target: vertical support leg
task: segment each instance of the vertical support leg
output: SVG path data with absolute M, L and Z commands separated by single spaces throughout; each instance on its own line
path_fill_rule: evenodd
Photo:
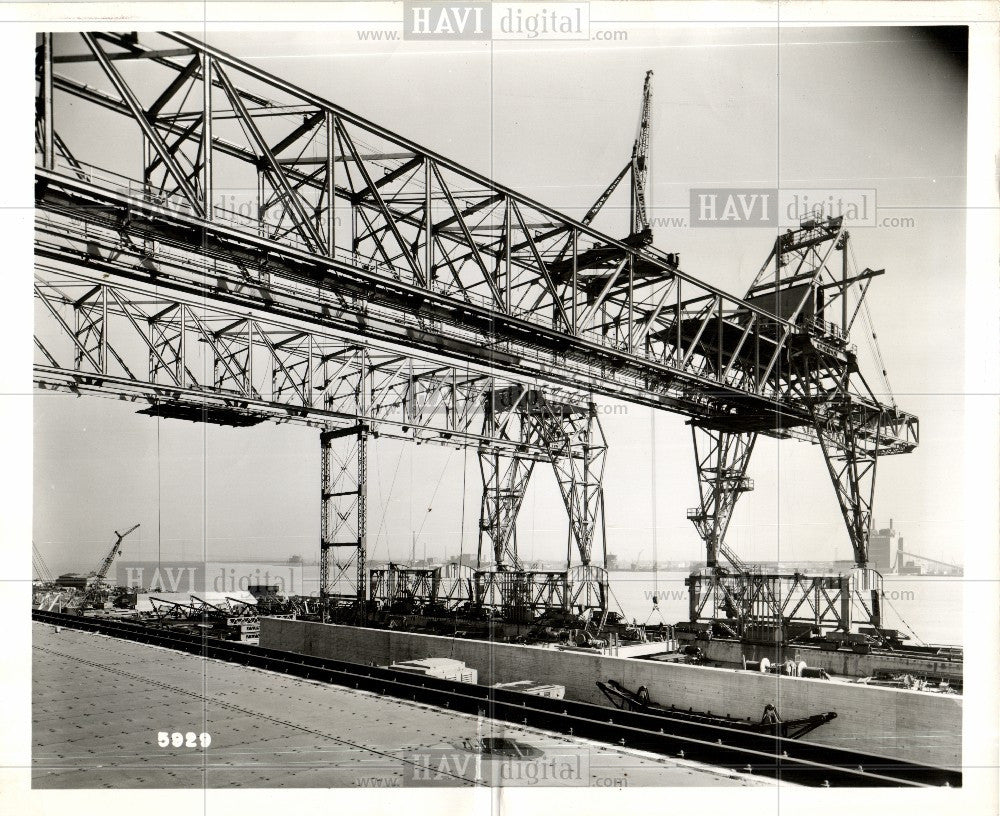
M 568 594 L 566 612 L 571 604 L 577 604 L 583 609 L 595 609 L 600 612 L 602 623 L 608 610 L 603 479 L 607 450 L 607 445 L 594 403 L 582 407 L 562 405 L 554 407 L 546 404 L 544 410 L 535 417 L 546 445 L 568 515 L 569 529 L 566 569 L 568 576 L 572 571 L 574 585 Z M 579 568 L 572 568 L 572 554 L 574 542 L 581 562 Z M 593 564 L 595 545 L 597 550 L 597 564 Z
M 495 571 L 518 571 L 522 569 L 517 551 L 516 530 L 517 519 L 535 464 L 534 458 L 519 455 L 514 449 L 480 448 L 479 459 L 483 487 L 478 548 L 478 568 L 483 569 L 484 554 L 492 550 Z M 484 405 L 483 437 L 488 438 L 503 439 L 515 444 L 527 443 L 534 429 L 523 410 L 531 394 L 517 389 L 488 393 Z
M 565 581 L 569 581 L 574 543 L 581 560 L 574 584 L 561 593 L 561 607 L 567 612 L 574 601 L 590 609 L 608 609 L 603 488 L 603 476 L 607 447 L 595 406 L 553 405 L 542 392 L 517 388 L 490 394 L 486 406 L 483 437 L 506 439 L 518 444 L 544 448 L 553 467 L 569 519 Z M 485 587 L 502 585 L 503 604 L 522 604 L 527 592 L 516 543 L 516 521 L 536 459 L 506 450 L 486 449 L 479 452 L 483 491 L 480 521 L 479 566 L 482 570 L 484 555 L 492 548 L 496 573 L 516 573 L 505 576 L 496 575 L 490 584 L 482 578 L 479 602 L 485 602 Z M 596 545 L 599 564 L 592 563 Z
M 492 552 L 495 568 L 499 570 L 520 570 L 521 566 L 517 552 L 516 525 L 518 515 L 535 464 L 533 460 L 494 450 L 482 450 L 478 453 L 483 484 L 481 510 L 478 561 L 481 568 L 485 549 Z
M 356 602 L 358 615 L 364 617 L 367 597 L 366 551 L 367 471 L 368 426 L 360 425 L 351 428 L 321 432 L 321 496 L 320 591 L 324 620 L 328 620 L 328 609 L 332 599 Z M 347 557 L 337 557 L 344 551 Z
M 855 399 L 851 387 L 849 367 L 835 372 L 819 354 L 801 354 L 794 360 L 818 439 L 836 494 L 852 547 L 856 567 L 866 569 L 867 565 L 878 454 L 882 442 L 883 416 L 882 410 Z
M 53 38 L 51 33 L 42 33 L 42 65 L 41 88 L 42 103 L 41 107 L 42 125 L 43 159 L 44 167 L 49 170 L 54 169 L 54 145 L 53 100 L 53 63 L 52 52 Z
M 721 553 L 739 572 L 746 567 L 725 545 L 724 541 L 733 509 L 740 495 L 753 489 L 753 482 L 745 475 L 757 436 L 756 433 L 734 433 L 714 430 L 692 425 L 700 503 L 698 507 L 689 509 L 687 514 L 706 545 L 706 565 L 713 568 L 719 565 L 718 558 Z
M 363 624 L 367 619 L 367 479 L 368 472 L 367 457 L 368 430 L 365 426 L 361 426 L 358 431 L 357 444 L 357 487 L 358 493 L 357 526 L 356 580 L 358 613 Z
M 583 565 L 590 566 L 595 542 L 601 555 L 605 555 L 604 527 L 603 479 L 607 446 L 594 404 L 590 403 L 585 409 L 577 411 L 560 411 L 545 418 L 542 434 L 549 449 L 553 467 L 570 521 L 570 536 L 575 543 Z M 600 566 L 606 566 L 602 559 Z
M 852 547 L 856 566 L 864 569 L 867 565 L 877 460 L 877 454 L 864 450 L 852 425 L 849 409 L 845 410 L 841 416 L 826 422 L 817 420 L 815 424 L 821 447 L 845 522 Z M 838 438 L 843 445 L 840 453 L 831 443 L 832 438 Z

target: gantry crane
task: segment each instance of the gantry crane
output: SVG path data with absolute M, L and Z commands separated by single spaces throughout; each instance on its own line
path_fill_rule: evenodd
M 320 426 L 323 599 L 332 598 L 330 559 L 338 547 L 352 556 L 352 586 L 340 596 L 359 608 L 366 603 L 365 446 L 378 437 L 476 448 L 484 465 L 485 550 L 493 550 L 495 563 L 477 570 L 476 587 L 489 589 L 492 579 L 513 577 L 512 598 L 562 607 L 594 588 L 596 609 L 605 603 L 602 468 L 607 448 L 593 404 L 596 395 L 685 415 L 709 445 L 697 458 L 702 504 L 691 514 L 704 537 L 713 582 L 732 609 L 760 590 L 724 544 L 725 527 L 737 496 L 751 487 L 745 468 L 757 436 L 802 438 L 821 446 L 861 572 L 866 565 L 872 487 L 878 456 L 911 451 L 918 442 L 918 418 L 876 398 L 862 378 L 848 337 L 853 317 L 846 295 L 865 291 L 877 271 L 848 269 L 849 237 L 839 218 L 814 219 L 779 237 L 759 278 L 744 297 L 733 296 L 680 268 L 679 257 L 653 248 L 647 211 L 652 78 L 646 74 L 638 134 L 628 161 L 588 213 L 578 221 L 302 88 L 185 34 L 84 32 L 40 36 L 36 74 L 35 386 L 136 401 L 151 415 L 245 427 L 265 420 Z M 569 551 L 585 574 L 559 570 L 537 585 L 523 585 L 510 539 L 518 505 L 504 485 L 507 462 L 525 458 L 553 465 L 569 519 Z M 626 237 L 618 238 L 592 226 L 595 215 L 629 173 L 633 192 Z M 92 140 L 75 133 L 93 112 L 110 138 Z M 519 491 L 525 467 L 511 477 Z

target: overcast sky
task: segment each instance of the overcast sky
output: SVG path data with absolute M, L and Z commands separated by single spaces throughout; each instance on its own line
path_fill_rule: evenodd
M 283 33 L 211 35 L 211 43 L 546 203 L 579 217 L 628 158 L 635 132 L 644 72 L 655 70 L 650 201 L 654 218 L 685 215 L 690 187 L 719 185 L 875 188 L 881 216 L 911 216 L 915 226 L 852 229 L 858 265 L 886 269 L 869 293 L 871 312 L 897 402 L 921 418 L 921 444 L 914 454 L 881 460 L 876 498 L 876 527 L 893 519 L 914 552 L 946 560 L 961 559 L 966 91 L 965 70 L 924 36 L 903 28 L 798 29 L 662 27 L 630 32 L 629 44 L 567 43 L 361 44 L 352 36 Z M 112 530 L 143 524 L 125 547 L 129 558 L 226 558 L 315 557 L 318 552 L 319 451 L 317 430 L 288 426 L 231 429 L 134 415 L 137 406 L 118 401 L 47 394 L 35 397 L 34 539 L 53 571 L 93 569 L 112 541 Z M 658 412 L 654 452 L 650 411 L 604 401 L 602 420 L 610 448 L 605 481 L 609 550 L 624 558 L 673 558 L 700 558 L 702 544 L 684 514 L 698 500 L 689 429 L 681 417 Z M 381 441 L 370 446 L 369 557 L 406 557 L 415 530 L 418 553 L 438 557 L 476 550 L 480 479 L 475 453 Z M 744 558 L 849 558 L 850 547 L 819 449 L 805 442 L 760 440 L 750 470 L 757 490 L 741 499 L 728 540 Z M 743 293 L 767 255 L 775 234 L 755 229 L 707 230 L 657 226 L 656 246 L 681 253 L 684 270 L 733 293 Z M 521 515 L 520 540 L 524 557 L 554 559 L 565 552 L 566 523 L 553 473 L 539 466 Z M 880 381 L 859 322 L 853 335 L 873 387 Z M 462 465 L 467 467 L 463 536 Z M 655 460 L 657 495 L 650 492 Z

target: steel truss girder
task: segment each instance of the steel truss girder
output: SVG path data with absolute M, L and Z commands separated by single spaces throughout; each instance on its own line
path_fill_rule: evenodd
M 724 629 L 730 636 L 786 640 L 796 635 L 795 626 L 804 631 L 820 626 L 849 633 L 855 623 L 869 623 L 877 628 L 881 626 L 879 600 L 882 593 L 882 578 L 876 571 L 860 568 L 844 574 L 809 575 L 797 572 L 771 573 L 760 571 L 724 573 L 711 569 L 692 573 L 686 581 L 689 591 L 689 617 L 692 622 L 712 622 Z
M 361 343 L 357 339 L 298 322 L 196 299 L 160 288 L 109 279 L 87 269 L 59 269 L 40 263 L 36 269 L 35 382 L 40 387 L 118 396 L 147 404 L 167 415 L 173 406 L 229 411 L 235 425 L 265 418 L 321 426 L 366 424 L 381 435 L 447 444 L 521 448 L 542 459 L 549 455 L 539 439 L 522 438 L 512 427 L 496 437 L 482 436 L 485 397 L 493 388 L 510 386 L 510 381 L 473 367 L 460 368 L 398 348 Z
M 382 289 L 387 281 L 399 282 L 448 303 L 480 308 L 505 341 L 509 321 L 531 323 L 536 342 L 542 327 L 560 337 L 584 341 L 576 360 L 602 380 L 637 375 L 636 386 L 670 397 L 669 407 L 697 415 L 745 414 L 766 432 L 775 427 L 774 414 L 789 413 L 782 425 L 806 419 L 794 406 L 777 404 L 782 389 L 773 360 L 780 356 L 792 332 L 792 324 L 683 274 L 663 255 L 617 241 L 264 72 L 183 35 L 141 35 L 136 39 L 102 34 L 96 42 L 109 60 L 127 54 L 126 67 L 145 62 L 155 93 L 153 127 L 160 139 L 182 140 L 176 155 L 190 142 L 190 177 L 210 166 L 213 155 L 224 155 L 253 172 L 245 184 L 231 185 L 259 191 L 256 214 L 238 218 L 206 190 L 213 207 L 198 226 L 231 224 L 245 240 L 281 241 L 285 252 L 293 250 L 314 263 L 349 254 L 353 263 L 374 273 Z M 120 113 L 126 126 L 136 113 L 116 95 L 73 78 L 72 63 L 60 63 L 53 90 Z M 745 348 L 760 347 L 761 358 L 728 352 L 717 338 L 722 328 L 743 333 Z M 181 220 L 192 204 L 171 205 L 176 196 L 167 190 L 161 219 Z M 85 186 L 108 189 L 122 184 L 95 170 Z M 332 227 L 345 213 L 364 230 Z M 295 127 L 278 126 L 287 117 L 300 117 Z M 180 56 L 159 45 L 184 46 Z M 649 375 L 660 366 L 665 374 L 659 381 Z M 265 220 L 269 212 L 278 212 L 277 222 Z M 566 245 L 573 250 L 557 261 Z
M 429 568 L 408 568 L 389 563 L 388 567 L 370 570 L 370 598 L 384 609 L 391 610 L 403 603 L 408 609 L 417 608 L 425 610 L 436 607 L 452 612 L 469 607 L 475 600 L 475 571 L 465 564 L 452 564 Z
M 546 570 L 539 571 L 521 570 L 477 570 L 475 574 L 475 604 L 480 607 L 499 610 L 507 619 L 525 622 L 536 615 L 557 611 L 568 613 L 578 611 L 583 615 L 605 614 L 608 609 L 608 580 L 606 570 L 602 567 L 577 565 L 564 571 Z
M 740 434 L 700 427 L 692 424 L 692 435 L 700 501 L 699 506 L 688 510 L 688 515 L 706 546 L 706 564 L 710 567 L 717 567 L 720 552 L 738 572 L 747 567 L 725 544 L 725 537 L 736 502 L 741 495 L 753 489 L 753 481 L 746 476 L 748 466 L 757 437 L 755 433 Z
M 312 288 L 333 305 L 322 309 L 300 298 L 295 306 L 297 312 L 309 311 L 312 317 L 325 323 L 333 320 L 364 335 L 387 336 L 409 346 L 433 349 L 462 361 L 487 361 L 494 367 L 514 374 L 527 372 L 568 388 L 577 387 L 667 409 L 704 416 L 732 416 L 726 406 L 756 402 L 755 415 L 761 411 L 782 416 L 787 427 L 804 427 L 809 417 L 799 408 L 741 392 L 736 386 L 720 387 L 702 375 L 706 364 L 692 353 L 699 342 L 699 333 L 681 332 L 686 347 L 683 376 L 672 363 L 648 359 L 643 362 L 615 348 L 579 339 L 580 348 L 574 352 L 565 335 L 512 317 L 514 334 L 508 334 L 495 314 L 467 303 L 456 311 L 445 295 L 416 289 L 375 269 L 328 260 L 321 263 L 285 244 L 247 236 L 216 221 L 206 225 L 161 207 L 39 171 L 39 236 L 36 240 L 36 255 L 84 263 L 109 275 L 142 276 L 160 286 L 172 281 L 198 290 L 209 299 L 229 299 L 234 292 L 251 305 L 269 309 L 286 307 L 280 294 Z M 701 327 L 716 319 L 717 298 L 701 308 Z M 90 252 L 90 244 L 100 237 L 100 252 Z M 161 221 L 178 222 L 166 230 Z M 322 288 L 314 281 L 320 275 Z

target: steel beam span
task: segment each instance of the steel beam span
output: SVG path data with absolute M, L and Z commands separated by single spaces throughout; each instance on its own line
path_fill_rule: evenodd
M 823 628 L 850 632 L 855 621 L 881 627 L 882 576 L 874 570 L 858 569 L 846 574 L 809 575 L 798 572 L 768 572 L 759 570 L 720 575 L 711 569 L 692 573 L 686 581 L 689 591 L 689 621 L 711 623 L 726 636 L 770 643 L 793 642 Z
M 248 279 L 319 287 L 330 297 L 354 302 L 345 308 L 363 337 L 391 334 L 409 347 L 436 348 L 457 364 L 487 364 L 501 371 L 780 435 L 793 428 L 814 437 L 809 411 L 790 391 L 789 352 L 803 327 L 748 300 L 729 295 L 681 271 L 666 254 L 611 238 L 302 89 L 184 35 L 57 34 L 53 48 L 38 50 L 39 87 L 52 89 L 51 104 L 39 105 L 36 199 L 41 214 L 67 214 L 83 229 L 103 227 L 144 256 L 129 274 L 158 284 L 170 282 L 169 253 L 193 252 L 221 267 L 218 274 L 189 276 L 189 283 L 214 300 L 222 281 L 234 277 L 261 309 L 271 309 L 266 286 L 255 294 L 245 286 Z M 79 137 L 68 110 L 70 100 L 109 129 L 102 143 L 116 146 L 112 152 Z M 58 366 L 62 379 L 76 377 L 75 366 Z M 46 247 L 47 253 L 75 253 L 73 246 Z
M 351 580 L 364 607 L 364 450 L 370 435 L 477 446 L 483 477 L 480 559 L 490 549 L 498 571 L 519 573 L 515 519 L 535 463 L 552 464 L 569 517 L 567 571 L 577 547 L 586 596 L 605 598 L 602 474 L 607 447 L 592 402 L 598 395 L 687 415 L 694 429 L 700 505 L 688 514 L 706 544 L 708 566 L 723 556 L 739 573 L 745 566 L 723 541 L 736 499 L 753 485 L 746 472 L 757 435 L 805 438 L 821 446 L 859 567 L 866 564 L 877 459 L 911 451 L 918 442 L 918 419 L 877 396 L 861 375 L 849 332 L 876 271 L 849 269 L 847 232 L 840 219 L 809 221 L 779 237 L 746 295 L 732 296 L 680 269 L 677 255 L 653 249 L 643 206 L 651 87 L 646 77 L 640 131 L 630 162 L 582 220 L 575 220 L 290 83 L 183 34 L 41 34 L 36 63 L 36 387 L 135 399 L 151 414 L 238 425 L 266 421 L 305 422 L 326 430 L 360 428 L 355 454 L 342 458 L 323 442 L 324 594 L 353 566 Z M 591 220 L 630 169 L 633 192 L 628 236 L 618 240 L 591 227 Z M 506 578 L 479 586 L 478 593 L 505 595 Z M 338 546 L 355 552 L 340 568 L 328 560 Z M 574 602 L 573 593 L 561 592 L 559 606 Z

